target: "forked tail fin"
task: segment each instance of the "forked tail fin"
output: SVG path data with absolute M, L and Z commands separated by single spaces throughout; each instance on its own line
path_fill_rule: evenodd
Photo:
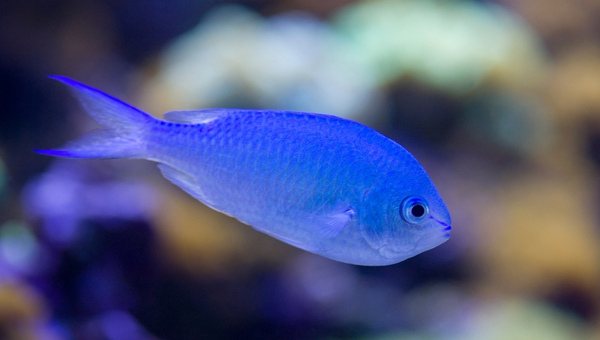
M 70 142 L 60 149 L 48 150 L 34 150 L 38 153 L 55 156 L 74 158 L 135 158 L 143 156 L 146 144 L 144 130 L 154 118 L 142 111 L 103 92 L 63 76 L 48 76 L 69 85 L 71 90 L 91 117 L 105 128 L 97 130 L 85 135 L 74 141 Z

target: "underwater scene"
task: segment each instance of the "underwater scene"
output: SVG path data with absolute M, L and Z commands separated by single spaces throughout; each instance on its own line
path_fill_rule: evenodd
M 115 0 L 27 0 L 0 2 L 0 340 L 185 340 L 189 339 L 456 340 L 600 340 L 600 0 L 240 0 L 119 1 Z

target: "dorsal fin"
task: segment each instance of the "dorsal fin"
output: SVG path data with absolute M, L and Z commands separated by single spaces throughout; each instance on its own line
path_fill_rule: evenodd
M 177 123 L 198 124 L 205 124 L 209 122 L 220 118 L 228 115 L 232 113 L 243 111 L 238 109 L 218 108 L 208 108 L 210 109 L 192 110 L 178 111 L 174 111 L 166 112 L 163 116 L 165 120 Z

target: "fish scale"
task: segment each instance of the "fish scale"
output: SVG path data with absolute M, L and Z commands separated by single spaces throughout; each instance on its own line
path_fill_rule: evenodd
M 301 112 L 228 109 L 209 109 L 190 111 L 173 111 L 164 114 L 164 120 L 157 119 L 103 92 L 65 77 L 53 77 L 68 85 L 87 111 L 103 128 L 55 150 L 35 150 L 42 154 L 75 158 L 129 158 L 146 159 L 157 163 L 162 174 L 170 181 L 207 206 L 234 217 L 258 230 L 299 248 L 342 262 L 363 265 L 387 265 L 399 262 L 443 243 L 450 237 L 450 214 L 430 178 L 415 158 L 400 145 L 364 125 L 333 116 Z

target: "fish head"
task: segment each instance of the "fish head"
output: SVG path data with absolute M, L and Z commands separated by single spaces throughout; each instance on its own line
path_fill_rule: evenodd
M 379 254 L 385 258 L 397 262 L 401 261 L 433 248 L 443 243 L 449 239 L 450 235 L 451 227 L 449 214 L 445 205 L 441 200 L 431 199 L 427 199 L 421 196 L 413 195 L 407 195 L 399 204 L 395 213 L 398 216 L 389 215 L 388 220 L 392 222 L 383 230 L 385 241 L 378 250 Z
M 376 251 L 380 264 L 391 264 L 399 262 L 442 244 L 449 239 L 452 228 L 450 215 L 446 206 L 433 184 L 428 177 L 420 181 L 405 182 L 398 186 L 388 185 L 382 187 L 372 201 L 370 205 L 373 213 L 372 217 L 363 221 L 363 235 L 368 244 Z

